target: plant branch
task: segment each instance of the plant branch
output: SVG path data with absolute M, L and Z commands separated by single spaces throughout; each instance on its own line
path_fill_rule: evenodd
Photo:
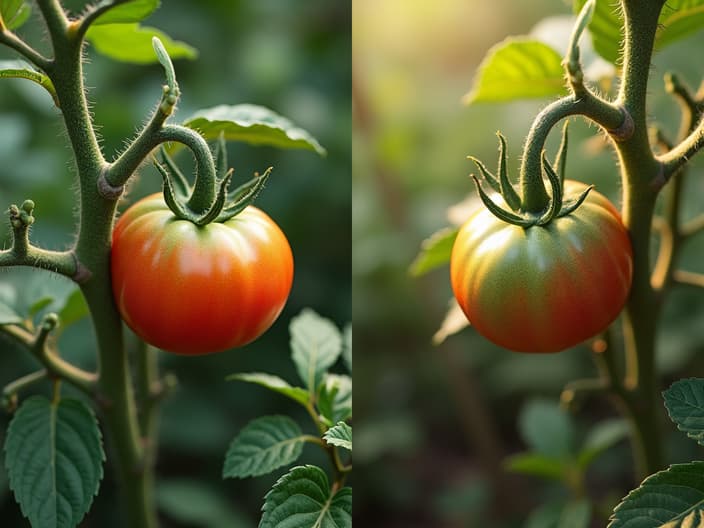
M 85 371 L 65 360 L 60 357 L 48 339 L 51 332 L 56 326 L 59 318 L 54 314 L 47 314 L 36 335 L 17 325 L 8 325 L 0 327 L 0 331 L 27 349 L 46 369 L 51 377 L 64 380 L 91 396 L 95 395 L 98 377 L 95 373 Z
M 700 214 L 687 222 L 681 227 L 681 234 L 684 238 L 688 238 L 694 236 L 700 232 L 704 231 L 704 214 Z
M 39 52 L 22 40 L 14 33 L 8 29 L 3 28 L 0 31 L 0 43 L 14 50 L 27 59 L 44 72 L 48 72 L 52 69 L 53 62 L 39 53 Z
M 59 0 L 35 0 L 48 28 L 54 47 L 56 55 L 58 56 L 56 43 L 58 39 L 64 38 L 67 32 L 69 21 L 61 5 Z
M 670 151 L 662 155 L 657 158 L 663 167 L 663 177 L 665 182 L 678 172 L 704 145 L 704 120 L 700 119 L 698 125 L 686 138 Z
M 19 392 L 20 392 L 31 386 L 32 386 L 41 381 L 47 379 L 48 375 L 48 371 L 44 368 L 21 377 L 8 384 L 2 390 L 3 404 L 9 412 L 14 412 L 17 406 Z
M 685 271 L 683 270 L 676 270 L 673 274 L 673 280 L 675 284 L 704 288 L 704 274 Z

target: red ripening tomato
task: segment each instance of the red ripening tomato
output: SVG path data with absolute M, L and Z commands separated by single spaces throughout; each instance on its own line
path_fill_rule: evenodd
M 157 193 L 138 201 L 121 216 L 114 229 L 111 258 L 113 293 L 121 316 L 132 330 L 146 342 L 161 349 L 180 354 L 197 355 L 220 351 L 244 345 L 256 339 L 272 325 L 285 305 L 293 281 L 293 256 L 285 235 L 269 216 L 254 206 L 249 206 L 230 220 L 220 223 L 215 222 L 200 227 L 189 221 L 178 219 L 167 206 L 161 194 Z
M 453 247 L 451 258 L 451 282 L 455 297 L 474 328 L 487 339 L 505 348 L 520 352 L 555 352 L 574 346 L 606 329 L 617 318 L 627 299 L 632 281 L 632 250 L 628 234 L 615 207 L 606 197 L 592 190 L 582 204 L 568 215 L 554 219 L 544 226 L 519 227 L 500 220 L 485 208 L 473 214 L 460 230 Z M 565 194 L 579 194 L 587 188 L 582 182 L 566 180 Z

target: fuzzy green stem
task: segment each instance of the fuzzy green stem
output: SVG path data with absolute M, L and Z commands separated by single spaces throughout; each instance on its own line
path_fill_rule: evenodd
M 541 213 L 547 206 L 549 199 L 543 181 L 541 161 L 543 149 L 550 131 L 561 119 L 575 115 L 582 115 L 597 123 L 610 132 L 618 130 L 624 122 L 625 117 L 620 108 L 590 94 L 586 94 L 581 97 L 569 96 L 557 100 L 542 110 L 535 119 L 528 134 L 524 149 L 520 174 L 520 183 L 524 210 L 536 214 Z
M 30 61 L 41 70 L 46 71 L 50 69 L 52 64 L 51 60 L 45 57 L 18 37 L 14 33 L 7 29 L 2 29 L 0 32 L 0 44 L 3 44 L 11 48 Z

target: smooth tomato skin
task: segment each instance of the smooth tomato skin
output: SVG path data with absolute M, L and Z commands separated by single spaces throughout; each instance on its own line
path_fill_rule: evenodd
M 461 228 L 454 244 L 451 259 L 451 281 L 454 295 L 473 327 L 487 339 L 507 349 L 519 352 L 556 352 L 574 346 L 606 329 L 617 317 L 627 300 L 632 280 L 632 250 L 629 237 L 617 210 L 606 197 L 592 190 L 583 204 L 575 211 L 544 226 L 534 226 L 526 229 L 501 221 L 484 208 L 474 213 Z M 568 195 L 577 194 L 586 187 L 583 183 L 567 180 L 564 191 Z
M 114 229 L 111 256 L 112 282 L 114 297 L 121 315 L 130 328 L 146 342 L 161 349 L 179 354 L 196 355 L 220 351 L 244 345 L 256 339 L 272 325 L 285 305 L 293 281 L 293 256 L 285 235 L 269 216 L 251 205 L 229 221 L 200 227 L 188 221 L 177 219 L 166 205 L 161 194 L 157 193 L 138 201 L 121 216 Z

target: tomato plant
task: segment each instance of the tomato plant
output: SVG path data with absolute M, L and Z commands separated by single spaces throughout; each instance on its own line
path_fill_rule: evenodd
M 461 228 L 454 245 L 451 258 L 451 282 L 455 297 L 474 328 L 481 334 L 498 345 L 519 352 L 556 352 L 572 346 L 602 331 L 618 316 L 626 301 L 632 279 L 632 252 L 628 234 L 621 221 L 619 213 L 607 198 L 592 189 L 582 204 L 570 214 L 554 219 L 545 225 L 536 225 L 526 228 L 506 222 L 483 208 L 473 214 Z M 568 180 L 565 184 L 565 193 L 580 194 L 586 190 L 586 184 Z
M 114 227 L 111 259 L 113 290 L 118 308 L 123 318 L 133 331 L 148 343 L 165 350 L 183 354 L 202 354 L 244 345 L 257 338 L 272 325 L 280 313 L 290 292 L 293 276 L 293 256 L 285 235 L 269 216 L 255 206 L 249 206 L 230 220 L 199 226 L 187 220 L 177 218 L 167 206 L 160 192 L 140 200 L 127 210 Z

